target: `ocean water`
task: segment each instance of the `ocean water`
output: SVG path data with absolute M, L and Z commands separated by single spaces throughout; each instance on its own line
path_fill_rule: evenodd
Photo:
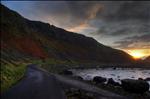
M 74 75 L 80 76 L 85 80 L 91 80 L 94 78 L 92 77 L 99 76 L 104 77 L 108 79 L 108 78 L 112 78 L 117 82 L 121 83 L 121 79 L 128 79 L 126 78 L 132 79 L 136 79 L 141 78 L 146 79 L 144 78 L 150 77 L 150 68 L 149 70 L 147 69 L 133 68 L 135 69 L 131 68 L 133 69 L 129 68 L 115 68 L 117 69 L 109 68 L 99 68 L 97 69 L 74 69 L 70 70 L 72 71 Z M 150 81 L 147 82 L 150 84 Z

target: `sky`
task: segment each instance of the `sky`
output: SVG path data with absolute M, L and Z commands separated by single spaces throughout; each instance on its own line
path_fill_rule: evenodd
M 121 49 L 127 52 L 132 55 L 134 55 L 138 57 L 144 57 L 150 55 L 150 1 L 2 1 L 2 5 L 3 4 L 11 9 L 16 11 L 22 15 L 22 16 L 31 20 L 36 20 L 45 22 L 58 27 L 66 29 L 66 30 L 82 34 L 92 37 L 101 43 L 110 46 L 114 48 Z

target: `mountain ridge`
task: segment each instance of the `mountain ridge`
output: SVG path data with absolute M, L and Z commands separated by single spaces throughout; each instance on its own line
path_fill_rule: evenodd
M 1 33 L 2 42 L 1 44 L 2 52 L 1 50 L 2 60 L 10 60 L 10 56 L 12 60 L 19 60 L 27 58 L 32 59 L 37 58 L 44 59 L 49 58 L 61 60 L 74 61 L 84 63 L 88 62 L 109 63 L 130 63 L 134 61 L 132 57 L 128 54 L 123 51 L 111 48 L 102 44 L 97 42 L 96 40 L 91 37 L 84 36 L 84 35 L 71 32 L 65 30 L 54 26 L 47 23 L 45 23 L 38 21 L 29 20 L 23 17 L 19 14 L 18 13 L 7 8 L 1 4 L 1 24 L 2 28 Z

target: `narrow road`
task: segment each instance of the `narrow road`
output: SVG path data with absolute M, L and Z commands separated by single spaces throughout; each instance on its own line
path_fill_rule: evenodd
M 28 65 L 27 71 L 23 79 L 17 84 L 5 93 L 2 95 L 2 99 L 66 99 L 65 94 L 63 92 L 59 83 L 56 79 L 55 76 L 51 75 L 48 75 L 50 74 L 43 72 L 45 71 L 41 71 L 41 70 L 36 68 L 35 65 L 30 65 L 29 67 Z
M 61 86 L 67 86 L 72 88 L 76 88 L 87 92 L 93 93 L 97 95 L 97 99 L 128 99 L 124 97 L 113 93 L 108 91 L 106 91 L 95 86 L 81 81 L 65 77 L 66 76 L 63 76 L 55 74 L 57 80 L 58 79 L 63 85 Z
M 1 96 L 2 99 L 67 99 L 63 90 L 63 87 L 66 86 L 70 88 L 77 88 L 84 91 L 96 94 L 98 96 L 97 99 L 127 99 L 119 95 L 103 90 L 93 85 L 85 83 L 81 81 L 76 80 L 63 76 L 55 74 L 48 73 L 48 72 L 44 70 L 39 68 L 32 64 L 28 66 L 27 71 L 23 79 Z

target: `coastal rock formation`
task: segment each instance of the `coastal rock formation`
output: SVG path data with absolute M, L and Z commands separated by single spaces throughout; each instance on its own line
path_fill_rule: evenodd
M 67 70 L 63 70 L 61 74 L 68 75 L 73 75 L 72 71 Z
M 125 79 L 121 80 L 122 85 L 121 83 L 121 85 L 123 89 L 129 92 L 135 93 L 142 94 L 147 91 L 149 90 L 149 85 L 146 81 L 142 80 L 138 80 L 128 79 Z
M 119 86 L 121 85 L 117 82 L 116 82 L 111 78 L 109 78 L 107 84 L 110 84 L 115 86 Z
M 102 83 L 106 82 L 107 79 L 103 77 L 97 76 L 96 75 L 93 79 L 93 82 L 98 83 Z

